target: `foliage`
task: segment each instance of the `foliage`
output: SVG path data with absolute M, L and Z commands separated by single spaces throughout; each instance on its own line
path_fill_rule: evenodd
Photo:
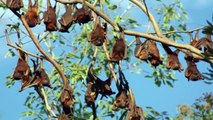
M 32 29 L 41 46 L 48 54 L 53 59 L 58 63 L 63 70 L 68 82 L 74 90 L 75 99 L 74 108 L 74 119 L 81 120 L 94 119 L 92 108 L 86 105 L 84 99 L 84 95 L 86 91 L 86 81 L 89 65 L 94 58 L 93 54 L 95 47 L 87 41 L 93 28 L 93 22 L 88 23 L 83 25 L 73 24 L 70 29 L 71 33 L 49 32 L 44 32 L 44 25 L 42 25 Z M 158 21 L 160 29 L 163 33 L 174 32 L 174 33 L 164 35 L 176 42 L 181 39 L 183 41 L 183 36 L 175 31 L 186 30 L 185 20 L 187 19 L 187 15 L 180 0 L 173 0 L 172 3 L 166 4 L 159 0 L 155 0 L 160 2 L 158 4 L 154 9 L 157 13 L 156 18 L 160 18 Z M 145 118 L 148 120 L 164 119 L 169 120 L 176 119 L 181 120 L 185 118 L 209 120 L 213 117 L 212 108 L 213 105 L 212 94 L 207 94 L 202 98 L 198 99 L 196 103 L 192 107 L 188 107 L 188 105 L 184 105 L 180 106 L 179 115 L 172 118 L 165 111 L 161 112 L 157 112 L 151 107 L 146 107 L 144 111 Z M 133 5 L 129 4 L 125 9 L 119 3 L 108 0 L 103 0 L 103 6 L 104 13 L 114 20 L 115 23 L 120 25 L 120 27 L 127 29 L 138 29 L 145 23 L 138 22 L 136 17 L 129 15 L 128 12 L 130 12 Z M 58 70 L 53 66 L 49 66 L 45 63 L 45 68 L 51 80 L 52 89 L 45 88 L 46 97 L 48 98 L 48 102 L 53 111 L 58 115 L 63 113 L 62 105 L 59 101 L 63 85 L 61 81 L 61 77 L 58 73 Z M 46 108 L 46 104 L 35 91 L 29 92 L 24 105 L 26 106 L 27 111 L 23 113 L 22 119 L 28 118 L 34 120 L 51 118 L 50 112 Z M 127 115 L 127 109 L 116 111 L 112 110 L 115 95 L 108 97 L 104 97 L 98 96 L 96 103 L 96 109 L 98 117 L 97 119 L 124 119 Z M 163 64 L 157 67 L 153 67 L 149 61 L 148 65 L 152 72 L 144 75 L 147 78 L 152 79 L 157 86 L 166 85 L 173 87 L 176 80 L 174 76 L 174 71 L 166 69 L 166 59 L 164 59 Z M 22 46 L 30 46 L 35 45 L 28 39 L 31 39 L 26 30 L 21 26 L 23 25 L 12 21 L 19 21 L 19 19 L 13 18 L 13 20 L 8 21 L 7 25 L 10 33 L 10 37 L 16 38 L 16 43 Z M 94 69 L 95 75 L 106 76 L 112 75 L 110 69 L 105 51 L 99 46 Z M 141 62 L 132 57 L 134 53 L 133 48 L 135 47 L 130 44 L 126 61 L 129 65 L 122 64 L 122 69 L 128 69 L 126 70 L 135 72 L 134 69 L 136 69 L 136 73 L 141 73 L 138 67 Z M 118 36 L 119 32 L 116 31 L 112 26 L 108 25 L 107 36 L 109 40 L 109 44 L 106 51 L 111 51 L 111 47 L 115 42 L 114 36 Z M 7 17 L 6 13 L 10 12 L 4 4 L 0 3 L 0 9 L 3 8 L 4 12 L 0 14 L 0 19 Z M 6 86 L 9 87 L 13 86 L 17 81 L 12 80 L 12 76 L 7 76 Z M 58 3 L 57 17 L 61 17 L 63 13 L 63 4 Z M 44 0 L 39 0 L 40 8 L 39 13 L 41 14 L 45 11 L 44 6 Z M 12 57 L 16 55 L 15 49 L 9 49 L 6 55 Z M 209 28 L 204 29 L 204 33 L 211 31 L 212 24 L 208 21 Z M 21 34 L 21 38 L 14 37 L 14 33 L 18 32 Z M 119 15 L 113 12 L 114 11 L 126 11 Z M 206 79 L 212 79 L 212 71 L 210 68 L 210 74 L 205 73 L 211 77 Z M 116 65 L 118 64 L 113 64 L 114 70 L 120 70 Z M 126 37 L 126 42 L 131 43 L 131 38 Z M 95 1 L 90 0 L 90 4 Z M 99 3 L 97 8 L 101 8 Z M 27 10 L 26 6 L 23 11 Z M 34 57 L 30 57 L 31 59 L 35 59 Z M 114 90 L 117 87 L 113 86 Z M 149 32 L 149 25 L 147 29 Z M 32 48 L 36 50 L 39 48 Z M 165 57 L 164 54 L 161 58 Z M 161 45 L 157 43 L 159 47 Z M 201 104 L 202 102 L 206 103 Z

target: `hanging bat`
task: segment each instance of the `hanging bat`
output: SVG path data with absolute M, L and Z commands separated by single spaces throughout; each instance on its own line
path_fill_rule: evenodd
M 46 26 L 46 31 L 51 31 L 49 32 L 54 31 L 56 31 L 58 29 L 57 26 L 57 22 L 56 18 L 57 20 L 56 13 L 56 2 L 54 7 L 51 6 L 50 0 L 47 0 L 47 11 L 45 11 L 43 16 L 44 22 L 44 23 Z
M 6 6 L 12 10 L 13 11 L 19 11 L 24 5 L 23 6 L 23 1 L 21 0 L 6 0 Z
M 201 46 L 196 45 L 198 44 L 198 32 L 199 34 L 198 30 L 195 35 L 195 38 L 192 37 L 192 33 L 188 34 L 190 35 L 190 45 L 191 45 L 196 48 L 200 50 L 201 50 Z M 190 53 L 185 56 L 185 60 L 196 62 L 199 62 L 199 59 L 194 58 Z
M 26 76 L 30 75 L 31 73 L 30 68 L 27 62 L 27 55 L 24 53 L 18 50 L 18 60 L 15 70 L 13 74 L 13 79 L 15 80 L 19 80 Z
M 136 46 L 134 52 L 135 57 L 145 61 L 147 61 L 149 57 L 146 46 L 144 46 L 146 45 L 141 42 L 139 37 L 137 35 L 136 37 Z
M 29 76 L 26 76 L 22 86 L 20 90 L 20 92 L 27 88 L 34 87 L 45 86 L 51 88 L 53 87 L 51 86 L 49 78 L 44 69 L 43 64 L 43 59 L 41 59 L 39 70 L 38 68 L 37 70 L 38 64 L 37 65 L 33 59 L 32 62 L 33 60 L 34 70 L 33 75 Z
M 95 84 L 91 82 L 88 82 L 87 85 L 87 87 L 85 95 L 85 101 L 88 106 L 90 106 L 94 103 L 98 96 L 97 90 Z
M 65 114 L 60 114 L 57 119 L 58 120 L 70 120 L 68 116 Z
M 127 94 L 126 90 L 119 90 L 119 93 L 116 95 L 115 100 L 113 104 L 113 108 L 111 109 L 115 110 L 117 108 L 122 108 L 123 109 L 129 107 L 130 100 Z
M 97 17 L 94 24 L 94 27 L 90 35 L 90 39 L 89 42 L 90 42 L 97 46 L 102 46 L 106 39 L 106 28 L 105 28 L 100 25 L 100 19 L 101 18 Z
M 83 0 L 82 7 L 83 8 L 78 9 L 76 6 L 76 12 L 74 14 L 74 20 L 81 25 L 82 24 L 87 23 L 92 20 L 91 9 L 90 11 L 87 5 L 86 6 L 85 0 Z
M 125 43 L 124 36 L 124 32 L 123 30 L 120 34 L 120 38 L 115 37 L 115 43 L 112 48 L 111 57 L 110 57 L 112 61 L 118 61 L 124 59 L 128 58 L 127 57 L 127 45 Z
M 113 92 L 110 86 L 111 85 L 112 77 L 112 76 L 107 79 L 108 80 L 103 81 L 100 79 L 99 78 L 96 82 L 95 80 L 95 83 L 97 87 L 97 92 L 99 93 L 104 97 L 110 96 L 111 95 L 116 93 L 114 92 Z
M 130 110 L 127 115 L 127 120 L 145 120 L 144 117 L 143 111 L 141 107 L 135 106 L 134 105 L 133 109 Z
M 198 47 L 203 46 L 204 48 L 204 52 L 207 53 L 213 54 L 213 42 L 211 38 L 211 35 L 206 35 L 206 36 L 200 39 L 199 40 L 195 46 L 196 47 Z
M 167 54 L 167 61 L 166 65 L 167 69 L 178 70 L 179 71 L 183 71 L 182 65 L 181 64 L 178 58 L 179 49 L 178 51 L 178 49 L 173 52 L 167 45 L 162 43 L 162 45 Z
M 66 115 L 68 115 L 72 113 L 73 113 L 74 98 L 73 92 L 74 93 L 72 88 L 67 84 L 65 87 L 66 88 L 62 90 L 62 93 L 60 97 L 60 101 L 63 107 L 63 110 Z
M 87 87 L 85 95 L 85 101 L 87 105 L 88 106 L 89 106 L 93 105 L 98 96 L 97 88 L 95 87 L 97 87 L 95 83 L 95 80 L 97 80 L 97 78 L 93 73 L 93 65 L 91 64 L 88 70 L 87 79 L 86 77 Z
M 29 26 L 30 27 L 34 27 L 38 24 L 40 24 L 39 12 L 38 5 L 38 0 L 35 0 L 34 6 L 33 4 L 32 6 L 32 2 L 33 1 L 29 0 L 28 7 L 28 9 L 25 15 L 24 16 L 24 17 L 26 21 Z
M 192 61 L 188 61 L 187 59 L 187 67 L 185 71 L 185 77 L 189 79 L 188 80 L 196 81 L 201 80 L 203 80 L 204 79 L 197 68 L 196 64 Z
M 52 88 L 51 83 L 50 85 L 50 80 L 47 74 L 44 69 L 43 63 L 43 59 L 41 59 L 40 66 L 40 67 L 38 71 L 38 76 L 39 76 L 41 80 L 40 85 L 45 86 L 51 88 Z
M 146 40 L 144 44 L 147 45 L 148 50 L 147 51 L 149 55 L 149 58 L 148 59 L 153 66 L 156 67 L 160 64 L 162 64 L 162 60 L 161 60 L 159 51 L 155 42 L 150 40 Z
M 74 19 L 74 18 L 72 14 L 72 9 L 69 7 L 71 6 L 65 5 L 66 9 L 66 11 L 63 15 L 60 20 L 57 21 L 61 24 L 61 28 L 58 30 L 61 32 L 68 32 L 69 33 L 68 29 L 70 28 L 73 23 Z

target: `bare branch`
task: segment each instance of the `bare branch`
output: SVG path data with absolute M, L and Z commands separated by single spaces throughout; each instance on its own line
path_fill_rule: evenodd
M 55 113 L 54 114 L 54 110 L 53 112 L 50 106 L 49 106 L 46 94 L 43 87 L 42 86 L 41 90 L 44 97 L 44 100 L 46 108 L 53 116 L 53 117 L 57 117 Z
M 119 89 L 119 87 L 118 80 L 114 71 L 114 69 L 112 63 L 109 62 L 108 65 L 109 63 L 109 67 L 114 79 L 114 81 L 116 84 L 117 89 Z M 108 61 L 110 61 L 110 57 L 108 51 L 107 51 L 105 43 L 103 43 L 102 48 L 103 49 L 105 54 Z
M 27 51 L 22 48 L 15 45 L 11 43 L 7 30 L 5 30 L 5 34 L 7 41 L 7 45 L 12 47 L 25 53 L 31 56 L 38 58 L 43 58 L 43 57 L 36 55 Z

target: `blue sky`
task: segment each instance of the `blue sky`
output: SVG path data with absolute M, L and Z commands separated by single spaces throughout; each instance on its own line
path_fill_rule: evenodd
M 157 87 L 152 79 L 145 79 L 143 74 L 128 73 L 130 72 L 126 73 L 126 78 L 130 81 L 135 81 L 129 83 L 132 88 L 136 98 L 137 104 L 145 108 L 145 106 L 151 106 L 159 111 L 168 111 L 172 115 L 177 114 L 177 106 L 183 104 L 187 104 L 191 105 L 196 98 L 200 97 L 203 93 L 208 92 L 213 92 L 213 85 L 207 85 L 200 81 L 196 82 L 189 82 L 184 76 L 184 72 L 178 73 L 180 72 L 175 72 L 175 76 L 179 80 L 174 83 L 174 89 L 167 86 Z M 5 38 L 0 38 L 0 49 L 1 47 L 0 54 L 0 94 L 1 92 L 0 99 L 0 120 L 16 120 L 20 118 L 22 113 L 26 108 L 23 106 L 26 95 L 27 96 L 28 92 L 32 90 L 32 89 L 21 92 L 22 93 L 18 92 L 20 85 L 18 82 L 10 88 L 6 88 L 5 83 L 6 80 L 5 77 L 12 73 L 13 68 L 16 64 L 16 57 L 12 58 L 4 58 L 7 49 L 10 48 L 6 44 Z M 189 26 L 188 27 L 189 29 L 193 29 L 200 26 L 206 25 L 206 19 L 211 20 L 213 12 L 213 0 L 182 0 L 184 8 L 186 9 L 189 17 L 187 22 Z M 210 67 L 205 62 L 198 63 L 198 68 L 202 71 L 200 72 L 205 72 L 207 67 Z M 0 21 L 0 36 L 4 35 L 5 21 Z M 143 69 L 147 66 L 142 63 L 141 68 Z M 185 61 L 181 63 L 185 66 Z M 184 58 L 179 58 L 182 60 Z M 1 16 L 1 10 L 0 13 Z

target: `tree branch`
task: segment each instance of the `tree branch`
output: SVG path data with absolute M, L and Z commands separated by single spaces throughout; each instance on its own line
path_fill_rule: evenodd
M 155 19 L 151 13 L 148 11 L 147 13 L 145 6 L 143 6 L 139 1 L 133 0 L 129 0 L 135 4 L 146 14 L 148 13 L 151 21 L 158 37 L 152 36 L 154 35 L 145 34 L 133 31 L 128 30 L 124 30 L 125 35 L 138 36 L 151 39 L 155 41 L 163 43 L 167 45 L 179 48 L 181 51 L 187 54 L 190 52 L 192 53 L 193 57 L 198 58 L 204 61 L 211 63 L 213 63 L 213 57 L 208 57 L 207 59 L 203 52 L 190 45 L 186 44 L 182 44 L 176 43 L 173 41 L 167 38 L 161 33 L 157 23 Z M 87 1 L 86 3 L 90 9 L 94 11 L 97 14 L 104 19 L 115 28 L 115 30 L 119 31 L 121 29 L 117 29 L 119 28 L 119 25 L 117 24 L 106 15 L 103 12 L 99 11 L 89 3 Z M 56 0 L 57 2 L 69 4 L 76 3 L 80 3 L 83 1 L 79 0 L 74 0 L 70 1 L 62 0 Z
M 46 94 L 43 87 L 41 87 L 41 90 L 44 97 L 44 101 L 46 108 L 48 111 L 49 112 L 53 115 L 53 117 L 57 118 L 55 117 L 57 117 L 55 113 L 54 114 L 54 110 L 53 112 L 50 106 L 49 106 Z
M 38 58 L 43 58 L 43 57 L 36 55 L 27 51 L 22 48 L 15 45 L 11 43 L 7 30 L 5 30 L 5 34 L 7 42 L 7 45 L 12 47 L 25 53 L 31 56 Z
M 21 15 L 15 11 L 10 10 L 22 21 L 22 22 L 30 37 L 37 48 L 44 56 L 46 60 L 48 60 L 56 69 L 59 73 L 62 79 L 64 85 L 64 89 L 67 83 L 67 79 L 63 71 L 58 63 L 53 59 L 43 50 L 38 41 L 35 37 L 32 31 L 29 27 L 25 20 L 24 16 L 22 15 Z M 6 0 L 1 0 L 2 3 L 6 5 Z

